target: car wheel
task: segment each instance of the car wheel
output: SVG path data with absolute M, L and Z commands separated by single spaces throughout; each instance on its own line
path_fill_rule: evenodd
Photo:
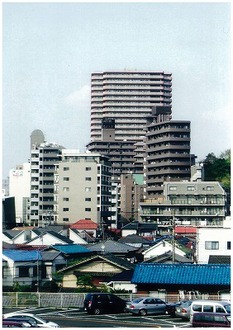
M 95 308 L 94 311 L 94 315 L 98 315 L 102 313 L 101 312 L 99 308 Z
M 147 311 L 144 309 L 143 309 L 139 311 L 139 315 L 144 316 L 148 315 L 147 314 Z

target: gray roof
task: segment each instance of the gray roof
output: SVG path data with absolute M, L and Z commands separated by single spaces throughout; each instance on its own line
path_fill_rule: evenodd
M 73 268 L 74 269 L 81 265 L 87 264 L 94 261 L 99 260 L 99 259 L 104 260 L 121 268 L 125 270 L 135 269 L 135 265 L 129 262 L 128 261 L 110 254 L 106 254 L 108 255 L 99 255 L 91 256 L 86 258 L 82 258 L 82 259 L 78 261 L 74 264 L 64 268 L 61 270 L 59 270 L 59 272 L 63 272 L 69 269 L 69 270 Z
M 76 229 L 71 228 L 69 229 L 75 233 L 75 234 L 83 239 L 88 243 L 95 242 L 95 238 L 94 238 L 90 235 L 84 230 L 80 232 L 80 231 Z
M 71 244 L 74 242 L 65 236 L 56 232 L 52 231 L 47 231 L 45 232 L 41 232 L 39 236 L 43 237 L 44 235 L 48 234 L 53 236 L 54 237 L 67 244 Z M 38 237 L 34 238 L 28 241 L 28 243 L 32 242 L 37 239 L 37 238 Z M 47 243 L 45 242 L 44 242 L 45 244 Z
M 118 240 L 118 242 L 126 244 L 135 243 L 148 244 L 146 245 L 151 244 L 151 241 L 147 239 L 144 238 L 144 237 L 134 234 L 130 234 L 132 235 L 128 235 L 125 237 L 123 237 Z
M 158 256 L 153 257 L 149 259 L 148 259 L 142 263 L 161 263 L 170 262 L 172 261 L 172 257 L 173 253 L 170 251 Z M 177 254 L 175 254 L 174 257 L 175 263 L 187 263 L 192 264 L 193 262 L 192 260 L 186 257 L 181 256 Z
M 93 244 L 88 244 L 88 246 L 87 246 L 89 250 L 98 252 L 111 253 L 127 253 L 132 251 L 136 251 L 139 249 L 125 244 L 110 240 L 106 240 L 108 241 L 103 241 L 99 243 Z
M 134 230 L 147 231 L 156 230 L 157 228 L 157 224 L 153 223 L 141 223 L 136 221 L 134 222 L 130 222 L 132 223 L 127 224 L 121 228 L 122 230 L 126 229 L 129 230 Z
M 226 256 L 222 255 L 210 255 L 209 257 L 208 264 L 231 264 L 231 256 L 229 255 L 230 256 L 224 255 Z
M 58 256 L 62 253 L 58 251 L 41 251 L 42 260 L 45 261 L 52 261 Z
M 4 235 L 5 235 L 11 239 L 15 237 L 20 234 L 20 233 L 24 231 L 25 230 L 15 230 L 11 229 L 13 230 L 5 230 L 3 231 Z

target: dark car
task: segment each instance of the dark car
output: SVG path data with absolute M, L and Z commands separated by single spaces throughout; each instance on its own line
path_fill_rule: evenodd
M 87 313 L 92 314 L 99 315 L 97 314 L 120 313 L 125 311 L 126 304 L 126 301 L 113 294 L 103 293 L 91 293 L 86 295 L 84 302 L 84 308 L 87 312 Z
M 199 312 L 201 313 L 198 312 L 194 314 L 192 320 L 192 326 L 195 327 L 220 327 L 226 327 L 230 328 L 231 326 L 231 315 L 229 314 L 217 313 Z

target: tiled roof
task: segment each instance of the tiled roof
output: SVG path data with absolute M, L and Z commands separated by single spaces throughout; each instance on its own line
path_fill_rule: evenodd
M 178 234 L 196 234 L 197 230 L 197 228 L 192 226 L 175 226 L 175 233 Z
M 60 255 L 61 252 L 57 251 L 41 251 L 42 259 L 44 261 L 54 261 L 52 260 L 56 259 L 56 257 Z
M 85 230 L 89 229 L 96 230 L 98 226 L 94 221 L 85 219 L 82 219 L 78 221 L 70 226 L 70 228 L 75 229 L 85 229 Z
M 157 228 L 157 224 L 153 223 L 140 223 L 135 221 L 125 225 L 126 226 L 122 227 L 122 230 L 128 229 L 126 230 L 137 230 L 139 229 L 141 231 L 145 231 L 149 230 L 147 231 L 156 230 Z
M 78 244 L 66 244 L 58 245 L 60 244 L 56 244 L 52 246 L 55 249 L 63 253 L 68 254 L 85 253 L 90 253 L 91 251 L 89 249 Z
M 16 249 L 18 250 L 3 250 L 2 254 L 11 259 L 14 261 L 31 261 L 42 260 L 40 251 L 34 250 L 29 251 L 25 250 L 20 250 Z
M 94 238 L 90 235 L 84 230 L 81 231 L 81 232 L 76 229 L 70 228 L 71 231 L 84 240 L 88 243 L 95 242 L 95 238 Z
M 134 273 L 132 280 L 132 283 L 151 284 L 188 284 L 193 285 L 197 284 L 206 285 L 230 285 L 230 266 L 226 265 L 219 265 L 215 264 L 211 265 L 203 264 L 198 265 L 194 264 L 190 265 L 176 264 L 137 264 Z
M 118 242 L 126 244 L 129 243 L 135 243 L 148 244 L 152 244 L 150 243 L 152 242 L 147 239 L 141 236 L 134 234 L 129 235 L 125 236 L 127 237 L 123 237 L 118 240 Z
M 106 255 L 97 255 L 88 257 L 80 260 L 76 262 L 76 263 L 64 268 L 61 270 L 59 270 L 59 272 L 63 272 L 67 270 L 74 269 L 78 268 L 80 266 L 84 267 L 85 264 L 91 263 L 96 261 L 97 263 L 99 260 L 103 260 L 111 264 L 113 264 L 125 270 L 134 269 L 135 265 L 123 259 L 110 254 Z
M 227 256 L 219 255 L 210 255 L 209 258 L 208 264 L 231 264 L 231 258 L 230 254 L 229 256 L 225 255 Z
M 132 269 L 123 271 L 122 272 L 115 275 L 111 278 L 111 281 L 131 281 L 134 270 Z
M 173 252 L 171 251 L 169 251 L 163 254 L 158 256 L 154 256 L 149 259 L 148 259 L 142 263 L 150 263 L 154 262 L 159 263 L 172 262 L 173 256 Z M 174 258 L 176 263 L 187 263 L 192 264 L 193 262 L 192 260 L 188 258 L 175 253 Z
M 88 249 L 92 250 L 90 251 L 95 251 L 99 252 L 104 251 L 104 253 L 127 253 L 131 251 L 135 251 L 139 249 L 126 244 L 125 244 L 110 240 L 109 240 L 98 243 L 94 244 L 88 244 Z

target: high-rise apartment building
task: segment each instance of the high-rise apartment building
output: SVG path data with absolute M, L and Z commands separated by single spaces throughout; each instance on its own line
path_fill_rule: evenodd
M 164 182 L 179 181 L 189 181 L 191 176 L 191 165 L 194 165 L 194 156 L 190 154 L 190 143 L 191 139 L 190 136 L 191 132 L 190 125 L 190 121 L 171 120 L 171 111 L 170 107 L 157 107 L 153 109 L 152 116 L 148 120 L 146 139 L 146 170 L 145 174 L 146 178 L 146 194 L 148 199 L 152 199 L 163 193 L 163 188 Z
M 102 140 L 102 121 L 104 118 L 115 119 L 115 140 L 120 141 L 129 140 L 140 141 L 145 134 L 146 120 L 147 116 L 150 115 L 154 106 L 171 106 L 172 74 L 158 71 L 119 71 L 117 72 L 96 72 L 92 74 L 91 81 L 91 141 L 95 141 Z
M 53 212 L 54 208 L 54 179 L 55 165 L 61 158 L 61 152 L 63 147 L 55 143 L 51 143 L 45 142 L 42 143 L 38 142 L 38 145 L 35 141 L 32 145 L 31 156 L 31 176 L 30 209 L 30 224 L 36 226 L 42 226 L 45 224 L 54 220 L 54 216 Z
M 55 198 L 54 213 L 56 223 L 66 225 L 72 224 L 81 219 L 91 220 L 99 224 L 108 223 L 111 215 L 110 209 L 111 205 L 110 193 L 111 195 L 111 165 L 107 157 L 96 153 L 80 153 L 76 150 L 63 149 L 62 153 L 62 160 L 56 164 L 55 181 Z

